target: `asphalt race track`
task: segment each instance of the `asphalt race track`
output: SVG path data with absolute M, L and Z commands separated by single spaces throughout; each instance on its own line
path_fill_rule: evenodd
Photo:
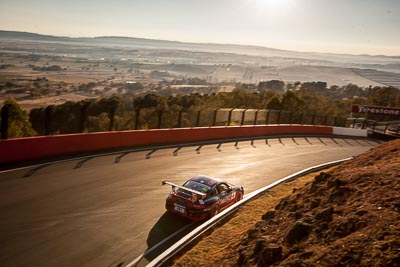
M 369 139 L 339 138 L 296 137 L 242 142 L 157 150 L 95 157 L 10 171 L 0 172 L 0 266 L 124 266 L 145 253 L 138 265 L 145 265 L 153 256 L 145 252 L 173 233 L 190 225 L 188 221 L 165 213 L 164 200 L 172 187 L 160 185 L 164 179 L 180 184 L 192 175 L 203 174 L 223 178 L 232 183 L 243 185 L 246 194 L 286 176 L 308 167 L 357 155 L 377 145 L 377 141 Z

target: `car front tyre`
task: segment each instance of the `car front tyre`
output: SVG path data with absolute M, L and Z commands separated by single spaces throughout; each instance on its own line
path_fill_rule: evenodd
M 213 217 L 219 213 L 219 207 L 220 206 L 216 205 L 211 209 L 210 214 L 210 218 Z
M 236 195 L 235 203 L 240 201 L 243 197 L 241 192 L 237 192 Z

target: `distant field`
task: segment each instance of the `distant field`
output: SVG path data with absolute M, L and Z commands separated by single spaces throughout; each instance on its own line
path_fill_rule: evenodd
M 366 78 L 367 79 L 372 80 L 386 86 L 391 86 L 400 89 L 400 73 L 386 72 L 369 69 L 358 69 L 354 71 L 359 75 Z
M 400 88 L 400 70 L 396 73 L 383 70 L 396 71 L 400 63 L 400 59 L 384 57 L 330 55 L 270 50 L 271 54 L 257 55 L 246 50 L 221 50 L 223 46 L 210 46 L 206 49 L 195 46 L 197 50 L 189 51 L 191 45 L 172 47 L 156 42 L 147 47 L 143 44 L 137 44 L 133 46 L 116 43 L 104 43 L 30 41 L 26 40 L 4 39 L 0 37 L 0 86 L 5 89 L 0 89 L 0 102 L 9 97 L 14 97 L 26 109 L 88 98 L 97 98 L 125 92 L 120 88 L 128 82 L 144 84 L 144 90 L 134 91 L 134 94 L 141 94 L 155 90 L 172 89 L 171 93 L 181 93 L 186 94 L 196 92 L 208 93 L 213 92 L 232 91 L 237 83 L 257 84 L 262 81 L 280 80 L 286 83 L 318 81 L 327 82 L 328 86 L 354 84 L 364 87 L 370 86 L 392 86 Z M 169 87 L 169 82 L 185 80 L 198 77 L 215 89 L 210 90 L 205 87 L 189 88 L 185 85 L 176 87 Z M 53 66 L 60 67 L 56 71 L 47 69 Z M 240 51 L 247 54 L 233 53 Z M 89 83 L 95 84 L 88 87 Z
M 59 105 L 64 103 L 68 101 L 72 101 L 75 102 L 90 98 L 97 98 L 94 96 L 85 96 L 80 94 L 70 93 L 58 96 L 52 96 L 29 100 L 23 100 L 19 101 L 20 106 L 24 109 L 27 110 L 32 110 L 30 109 L 45 107 L 49 105 Z

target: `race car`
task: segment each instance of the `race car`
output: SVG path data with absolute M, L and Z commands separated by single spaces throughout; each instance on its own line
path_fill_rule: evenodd
M 165 206 L 167 210 L 194 221 L 199 221 L 207 219 L 214 216 L 221 211 L 242 199 L 244 194 L 244 190 L 242 186 L 236 186 L 228 183 L 220 179 L 202 175 L 198 175 L 190 179 L 181 186 L 171 182 L 163 181 L 161 185 L 172 185 L 172 190 L 166 200 Z

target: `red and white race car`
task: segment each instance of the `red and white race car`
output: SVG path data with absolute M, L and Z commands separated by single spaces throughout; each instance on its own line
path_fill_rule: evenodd
M 167 184 L 172 186 L 172 190 L 166 200 L 165 208 L 169 211 L 190 219 L 196 221 L 204 220 L 213 216 L 242 199 L 244 194 L 244 190 L 242 186 L 236 186 L 228 183 L 220 179 L 214 178 L 207 176 L 200 175 L 190 179 L 181 186 L 167 181 L 162 182 L 163 185 Z

